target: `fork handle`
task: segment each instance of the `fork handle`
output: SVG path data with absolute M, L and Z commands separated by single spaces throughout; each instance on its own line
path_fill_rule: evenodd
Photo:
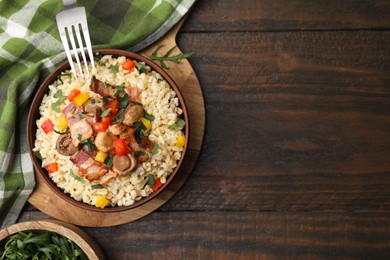
M 64 7 L 76 6 L 77 5 L 76 0 L 62 0 L 62 1 L 64 5 Z

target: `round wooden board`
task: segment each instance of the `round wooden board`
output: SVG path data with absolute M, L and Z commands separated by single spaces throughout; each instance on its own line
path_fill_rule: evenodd
M 203 140 L 205 125 L 205 106 L 202 91 L 197 77 L 190 64 L 187 60 L 182 60 L 179 64 L 173 63 L 167 63 L 169 67 L 167 71 L 180 89 L 186 103 L 190 121 L 189 145 L 185 158 L 179 171 L 168 186 L 157 196 L 148 202 L 136 208 L 120 212 L 108 213 L 100 213 L 79 208 L 73 205 L 68 203 L 50 190 L 44 183 L 42 178 L 36 173 L 36 186 L 28 201 L 35 207 L 41 211 L 54 218 L 80 226 L 97 227 L 115 226 L 136 220 L 152 212 L 161 206 L 173 196 L 185 182 L 194 168 L 200 152 Z M 172 47 L 176 45 L 176 36 L 184 20 L 183 18 L 174 28 L 158 41 L 139 53 L 148 57 L 159 45 L 164 46 L 160 49 L 160 53 L 164 53 Z M 177 47 L 171 54 L 175 55 L 182 51 L 180 51 Z

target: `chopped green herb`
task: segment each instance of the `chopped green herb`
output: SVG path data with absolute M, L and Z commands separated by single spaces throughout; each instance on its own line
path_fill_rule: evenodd
M 70 110 L 71 115 L 72 113 L 73 115 L 76 110 L 76 107 L 73 107 L 71 111 Z
M 124 119 L 124 117 L 122 116 L 121 116 L 117 117 L 117 118 L 114 122 L 117 124 L 122 124 L 122 123 Z
M 185 126 L 185 121 L 183 119 L 179 119 L 177 122 L 169 126 L 169 129 L 174 130 L 172 129 L 179 128 Z
M 141 74 L 146 72 L 146 68 L 145 67 L 142 63 L 138 62 L 136 64 L 136 69 L 138 70 L 139 74 Z
M 186 59 L 190 57 L 193 53 L 193 52 L 183 54 L 183 53 L 173 56 L 169 56 L 172 52 L 177 46 L 172 47 L 171 49 L 167 51 L 167 53 L 163 56 L 159 57 L 158 55 L 157 57 L 158 52 L 163 46 L 161 45 L 154 51 L 150 57 L 151 59 L 159 61 L 162 68 L 163 67 L 164 69 L 168 69 L 167 64 L 166 66 L 165 61 L 171 61 L 177 63 L 179 63 L 182 59 Z
M 128 95 L 129 94 L 125 93 L 122 98 L 119 99 L 119 104 L 120 108 L 126 108 L 128 104 L 128 102 L 129 98 L 128 100 Z
M 153 174 L 148 174 L 147 179 L 147 183 L 150 187 L 151 186 L 155 184 L 155 175 Z
M 54 95 L 54 98 L 57 98 L 56 102 L 52 103 L 51 108 L 55 111 L 59 113 L 60 111 L 59 107 L 63 101 L 68 97 L 66 96 L 64 96 L 62 90 L 58 90 Z
M 146 130 L 146 126 L 144 125 L 142 121 L 136 121 L 138 122 L 134 122 L 133 125 L 137 127 L 135 128 L 143 129 L 141 130 Z
M 119 71 L 119 65 L 117 64 L 113 66 L 112 66 L 110 70 L 108 71 L 111 73 L 115 73 Z
M 86 139 L 82 140 L 82 135 L 80 134 L 78 134 L 78 139 L 80 142 L 82 144 L 87 146 L 88 151 L 92 153 L 94 150 L 95 152 L 96 147 L 95 143 L 91 140 L 90 139 Z
M 80 119 L 86 118 L 85 117 L 85 115 L 89 113 L 85 112 L 79 112 L 78 115 Z
M 97 80 L 95 76 L 92 77 L 94 85 L 96 86 L 97 84 Z
M 102 98 L 104 104 L 107 104 L 109 100 L 105 97 Z
M 155 143 L 151 152 L 148 152 L 148 157 L 150 158 L 157 153 L 159 146 L 159 144 L 157 143 Z
M 154 117 L 154 116 L 146 112 L 148 111 L 144 110 L 144 118 L 145 118 L 151 122 L 153 122 L 155 118 Z
M 85 183 L 85 179 L 82 178 L 74 173 L 72 169 L 70 169 L 70 173 L 71 177 L 72 177 L 78 181 L 82 183 Z
M 71 78 L 71 74 L 69 73 L 63 73 L 65 74 L 58 75 L 57 78 L 61 83 L 62 85 L 64 83 L 62 79 L 63 75 L 64 76 Z
M 103 87 L 104 89 L 108 88 L 108 84 L 105 82 L 103 82 Z
M 142 131 L 143 130 L 137 127 L 133 134 L 136 141 L 138 145 L 142 148 L 143 148 L 147 145 L 143 143 L 142 142 L 142 138 L 144 137 Z
M 117 97 L 121 95 L 124 95 L 125 94 L 124 89 L 125 84 L 124 81 L 121 85 L 117 85 L 116 87 L 117 91 L 115 92 L 114 96 Z
M 142 103 L 137 102 L 135 101 L 131 101 L 131 103 L 134 103 L 132 104 L 143 106 Z
M 94 184 L 90 186 L 94 189 L 104 189 L 105 187 L 101 184 Z
M 141 151 L 135 151 L 133 152 L 132 152 L 134 156 L 141 156 L 145 155 L 145 153 Z
M 56 133 L 62 135 L 69 133 L 70 130 L 69 127 L 67 127 L 64 132 L 58 131 L 54 129 L 52 130 Z
M 111 168 L 113 164 L 113 158 L 109 156 L 105 159 L 104 164 L 109 168 Z
M 105 110 L 101 113 L 101 117 L 105 117 L 110 113 L 111 109 L 112 108 L 109 108 Z
M 34 151 L 33 154 L 35 157 L 41 160 L 43 160 L 43 158 L 39 150 L 38 151 Z

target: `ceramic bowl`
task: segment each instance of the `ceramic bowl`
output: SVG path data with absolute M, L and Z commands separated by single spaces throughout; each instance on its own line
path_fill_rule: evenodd
M 60 73 L 66 70 L 70 70 L 69 62 L 65 62 L 52 72 L 40 86 L 35 95 L 29 112 L 28 121 L 28 142 L 30 153 L 34 168 L 36 174 L 40 175 L 44 181 L 44 182 L 51 190 L 53 192 L 66 201 L 81 208 L 98 212 L 117 212 L 132 209 L 141 205 L 151 200 L 161 193 L 166 188 L 177 173 L 181 166 L 187 150 L 189 137 L 189 119 L 185 101 L 178 87 L 168 73 L 153 61 L 148 58 L 135 53 L 116 49 L 101 49 L 94 52 L 103 55 L 112 55 L 113 57 L 124 56 L 133 60 L 143 62 L 161 75 L 169 84 L 176 93 L 179 100 L 179 105 L 183 112 L 182 116 L 185 122 L 183 133 L 185 137 L 185 142 L 181 158 L 177 163 L 177 165 L 171 174 L 168 176 L 166 182 L 158 190 L 128 206 L 120 206 L 100 208 L 75 200 L 56 186 L 49 176 L 47 170 L 41 166 L 42 164 L 41 160 L 35 156 L 32 150 L 34 145 L 37 128 L 36 121 L 40 117 L 39 110 L 44 95 L 49 92 L 49 87 L 57 78 Z

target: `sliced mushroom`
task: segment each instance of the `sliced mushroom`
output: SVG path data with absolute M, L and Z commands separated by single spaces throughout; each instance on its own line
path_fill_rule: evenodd
M 78 147 L 75 147 L 72 142 L 72 138 L 70 134 L 68 133 L 69 134 L 60 135 L 57 140 L 56 146 L 57 152 L 63 155 L 70 156 L 76 153 L 78 149 Z
M 125 175 L 135 170 L 137 165 L 137 160 L 133 154 L 129 153 L 128 154 L 120 156 L 116 155 L 113 158 L 113 163 L 112 170 L 118 174 L 121 175 Z
M 134 122 L 135 122 L 141 119 L 141 118 L 144 114 L 144 110 L 142 105 L 137 103 L 133 103 L 135 102 L 131 103 L 126 107 L 126 108 L 123 115 L 124 119 L 122 123 L 128 126 L 132 126 Z
M 113 148 L 113 141 L 115 136 L 108 131 L 104 132 L 98 132 L 95 138 L 95 144 L 97 149 L 104 152 L 108 152 L 112 150 Z

